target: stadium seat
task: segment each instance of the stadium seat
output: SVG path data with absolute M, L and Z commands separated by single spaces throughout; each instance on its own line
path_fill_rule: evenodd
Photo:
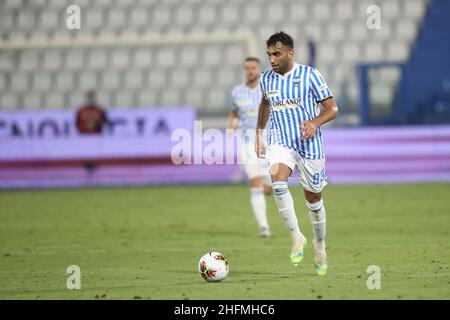
M 155 89 L 159 89 L 162 88 L 166 86 L 167 78 L 166 74 L 167 74 L 164 70 L 158 69 L 153 69 L 147 73 L 148 80 L 148 84 L 149 88 Z
M 285 16 L 284 7 L 274 2 L 266 7 L 266 11 L 265 16 L 268 17 L 264 20 L 270 23 L 276 23 L 283 22 Z
M 374 39 L 385 42 L 389 42 L 389 40 L 393 35 L 392 25 L 396 23 L 394 22 L 384 21 L 380 29 L 374 29 L 369 31 L 370 34 L 373 38 Z
M 115 69 L 122 69 L 129 68 L 130 66 L 130 62 L 128 50 L 124 49 L 119 49 L 121 50 L 116 50 L 112 51 L 111 56 L 111 67 Z
M 152 65 L 152 54 L 151 50 L 141 48 L 134 50 L 133 59 L 133 63 L 136 67 L 140 68 L 144 68 L 148 67 Z
M 225 49 L 224 58 L 224 63 L 231 66 L 242 65 L 242 63 L 245 57 L 245 47 L 244 49 L 242 45 L 230 45 Z
M 135 105 L 135 101 L 134 96 L 135 96 L 134 92 L 128 91 L 120 91 L 122 92 L 115 93 L 115 106 L 121 108 L 134 107 Z
M 9 110 L 22 109 L 23 107 L 20 101 L 20 96 L 14 93 L 10 92 L 6 92 L 5 94 L 0 95 L 0 99 L 1 109 L 4 110 Z
M 393 95 L 394 89 L 393 87 L 378 83 L 375 84 L 375 85 L 371 87 L 370 93 L 371 101 L 377 108 L 373 110 L 378 110 L 378 112 L 381 112 L 382 110 L 391 106 L 393 101 L 394 96 Z
M 62 92 L 66 92 L 75 87 L 75 82 L 74 75 L 72 72 L 68 72 L 62 71 L 64 72 L 56 72 L 55 77 L 56 89 Z
M 63 94 L 59 92 L 54 93 L 53 91 L 45 96 L 44 101 L 42 106 L 46 108 L 57 108 L 61 109 L 65 107 L 66 105 L 64 94 Z
M 19 73 L 15 73 L 11 74 L 11 88 L 12 92 L 19 93 L 19 94 L 24 92 L 28 90 L 29 88 L 29 74 L 21 72 Z
M 81 49 L 70 49 L 72 50 L 68 50 L 66 55 L 65 56 L 65 60 L 64 64 L 66 69 L 71 70 L 79 70 L 85 66 L 86 65 L 84 59 L 84 51 Z
M 67 101 L 66 101 L 71 109 L 77 109 L 82 105 L 85 103 L 84 92 L 77 90 L 75 91 L 71 91 L 66 94 L 67 98 Z M 103 103 L 103 100 L 99 100 L 98 99 L 99 103 Z
M 97 75 L 95 72 L 88 70 L 84 70 L 82 71 L 81 71 L 78 77 L 78 88 L 84 91 L 97 88 L 99 85 L 99 83 Z
M 113 7 L 115 5 L 120 5 L 123 3 L 127 4 L 128 5 L 127 1 L 124 1 L 126 0 L 116 2 L 116 0 L 96 0 L 95 2 L 95 6 L 99 8 L 105 9 Z
M 6 92 L 7 88 L 7 80 L 5 75 L 0 73 L 0 92 Z
M 288 11 L 289 11 L 290 15 L 290 20 L 294 22 L 298 22 L 303 21 L 307 18 L 308 14 L 308 10 L 306 4 L 302 3 L 295 2 L 293 1 Z
M 114 106 L 113 97 L 114 92 L 103 91 L 105 90 L 100 90 L 98 91 L 97 92 L 97 100 L 100 105 L 107 108 L 109 107 Z M 79 107 L 79 105 L 75 104 L 73 104 L 72 107 L 75 108 Z
M 29 31 L 34 28 L 35 28 L 36 24 L 36 21 L 35 16 L 33 12 L 28 10 L 20 10 L 18 14 L 16 22 L 16 26 L 15 26 L 18 30 Z
M 249 4 L 249 5 L 245 7 L 243 14 L 243 22 L 244 20 L 246 24 L 254 24 L 259 23 L 262 15 L 262 8 L 256 4 Z
M 203 102 L 203 95 L 201 91 L 201 90 L 196 89 L 189 87 L 185 90 L 185 96 L 184 94 L 185 99 L 185 103 L 190 106 L 197 106 L 204 105 Z
M 199 62 L 197 48 L 192 46 L 188 47 L 184 47 L 180 49 L 180 59 L 179 61 L 182 66 L 190 67 L 195 65 Z
M 363 61 L 366 62 L 378 62 L 383 61 L 383 60 L 385 56 L 384 52 L 383 47 L 381 44 L 377 43 L 368 43 L 365 45 L 365 49 L 363 53 Z
M 214 82 L 220 85 L 222 87 L 229 87 L 235 85 L 236 85 L 235 72 L 232 70 L 227 69 L 223 70 L 219 70 L 217 73 L 217 82 Z
M 109 64 L 108 57 L 108 53 L 106 49 L 100 48 L 96 49 L 92 49 L 87 55 L 87 66 L 88 68 L 93 70 L 97 70 L 105 68 L 110 65 Z
M 351 39 L 359 41 L 364 40 L 366 39 L 368 35 L 368 31 L 369 31 L 366 26 L 366 21 L 364 20 L 354 20 L 356 21 L 352 21 L 351 26 L 350 24 L 349 36 Z
M 396 31 L 395 36 L 400 39 L 403 39 L 409 41 L 415 38 L 416 37 L 417 29 L 417 24 L 409 20 L 401 20 L 396 22 Z
M 56 29 L 57 28 L 60 21 L 58 13 L 56 10 L 42 10 L 39 16 L 39 28 L 40 28 L 47 31 Z
M 177 22 L 180 26 L 189 26 L 193 21 L 194 15 L 193 10 L 191 7 L 185 6 L 181 6 L 176 9 L 175 18 Z
M 426 8 L 427 3 L 423 1 L 419 0 L 410 0 L 406 1 L 403 1 L 404 16 L 415 21 L 419 19 L 424 15 Z
M 115 90 L 119 88 L 120 84 L 120 76 L 118 72 L 116 71 L 109 70 L 102 73 L 100 77 L 101 81 L 100 80 L 103 89 L 111 90 Z
M 345 28 L 345 24 L 338 22 L 331 22 L 326 28 L 327 31 L 325 36 L 329 41 L 338 42 L 339 42 L 343 40 L 347 37 L 347 33 Z
M 158 66 L 163 67 L 170 67 L 174 65 L 176 60 L 175 54 L 174 50 L 172 50 L 169 48 L 163 48 L 158 51 L 157 60 L 157 62 Z
M 9 72 L 15 69 L 16 67 L 15 61 L 16 59 L 15 55 L 13 51 L 0 51 L 0 71 L 7 72 Z
M 42 95 L 38 93 L 34 92 L 28 92 L 30 93 L 25 93 L 23 97 L 23 103 L 22 101 L 23 107 L 23 108 L 28 109 L 40 109 L 43 107 L 42 100 Z
M 321 2 L 317 1 L 317 2 L 312 3 L 311 10 L 312 8 L 312 16 L 315 22 L 316 21 L 328 20 L 332 17 L 331 14 L 331 3 L 326 1 L 325 2 Z
M 93 37 L 92 46 L 77 48 L 52 47 L 39 49 L 0 50 L 0 89 L 10 90 L 9 95 L 0 100 L 2 108 L 6 100 L 8 106 L 27 107 L 37 100 L 56 108 L 62 101 L 72 107 L 77 98 L 66 95 L 72 90 L 83 95 L 84 90 L 98 83 L 100 92 L 110 104 L 130 102 L 137 105 L 150 106 L 171 102 L 192 104 L 199 108 L 200 112 L 226 113 L 226 103 L 220 100 L 210 101 L 212 93 L 222 91 L 227 97 L 232 86 L 242 81 L 242 62 L 248 54 L 249 43 L 240 40 L 224 42 L 207 42 L 220 33 L 248 32 L 257 46 L 255 54 L 262 60 L 262 70 L 268 66 L 264 41 L 276 30 L 284 30 L 294 37 L 297 62 L 307 64 L 307 42 L 309 38 L 316 42 L 317 54 L 316 66 L 322 70 L 333 90 L 340 90 L 346 80 L 350 82 L 349 94 L 353 104 L 357 104 L 357 80 L 354 70 L 359 62 L 400 61 L 407 59 L 429 0 L 348 0 L 344 1 L 322 0 L 280 0 L 275 3 L 267 0 L 247 0 L 219 1 L 186 0 L 181 3 L 176 0 L 34 0 L 6 0 L 0 5 L 1 39 L 8 43 L 41 41 L 47 39 L 61 41 Z M 167 37 L 173 35 L 189 36 L 193 34 L 205 35 L 200 43 L 175 43 L 135 46 L 121 45 L 101 46 L 94 39 L 137 39 L 148 36 Z M 72 3 L 82 8 L 82 30 L 65 29 L 65 9 Z M 381 8 L 381 30 L 367 29 L 368 6 L 374 4 Z M 394 84 L 399 80 L 393 75 L 383 75 L 384 81 Z M 23 104 L 22 94 L 29 91 L 30 95 Z M 177 92 L 176 96 L 171 95 L 174 87 Z M 151 93 L 140 91 L 150 89 Z
M 170 84 L 173 88 L 180 89 L 184 88 L 188 84 L 190 79 L 189 76 L 188 71 L 185 69 L 179 69 L 177 70 L 173 70 L 171 73 L 171 77 Z
M 117 29 L 119 28 L 123 28 L 123 26 L 127 24 L 128 20 L 126 14 L 127 12 L 119 8 L 113 8 L 115 9 L 110 9 L 108 12 L 107 19 L 107 23 L 106 27 Z
M 16 10 L 22 7 L 23 5 L 24 0 L 5 0 L 4 7 L 5 10 L 9 11 Z
M 211 25 L 215 22 L 217 21 L 216 13 L 213 6 L 207 5 L 203 5 L 199 7 L 198 17 L 198 23 L 203 26 L 205 27 Z
M 33 90 L 34 90 L 38 92 L 43 92 L 47 91 L 51 89 L 53 85 L 52 76 L 48 73 L 40 72 L 38 73 L 34 73 L 32 76 L 32 84 Z
M 313 23 L 306 25 L 304 29 L 305 29 L 305 34 L 307 38 L 311 39 L 320 43 L 322 42 L 322 28 L 321 24 L 317 23 Z
M 389 43 L 387 49 L 387 57 L 389 60 L 396 61 L 401 62 L 399 61 L 404 61 L 408 58 L 409 54 L 409 46 L 407 43 L 401 42 L 392 42 L 394 43 Z
M 384 1 L 381 5 L 382 18 L 393 19 L 398 18 L 401 12 L 400 7 L 400 2 L 398 1 Z
M 330 43 L 325 43 L 318 46 L 317 51 L 317 55 L 318 63 L 321 64 L 325 64 L 330 63 L 337 60 L 337 57 L 336 46 Z
M 176 106 L 180 105 L 181 102 L 179 94 L 177 91 L 165 91 L 162 95 L 161 101 L 162 105 L 169 106 Z
M 85 16 L 85 26 L 82 26 L 92 30 L 96 30 L 101 28 L 104 27 L 105 22 L 104 21 L 104 16 L 103 12 L 99 9 L 90 9 L 84 14 Z
M 227 98 L 229 94 L 229 93 L 222 89 L 217 88 L 215 87 L 208 91 L 206 105 L 207 105 L 207 109 L 212 112 L 223 112 L 224 107 L 226 110 L 226 106 L 224 106 L 224 102 L 230 101 Z
M 169 25 L 172 20 L 170 10 L 167 8 L 163 6 L 157 6 L 153 12 L 152 23 L 153 24 L 157 26 L 165 26 Z
M 28 51 L 23 51 L 19 56 L 19 68 L 20 70 L 31 71 L 37 70 L 40 63 L 40 59 L 39 52 L 38 50 L 26 50 Z
M 340 60 L 343 61 L 350 63 L 351 62 L 357 62 L 361 60 L 361 53 L 360 46 L 358 43 L 354 42 L 345 42 L 341 44 L 340 49 Z
M 206 70 L 202 69 L 198 69 L 194 71 L 194 83 L 196 86 L 197 87 L 204 87 L 208 86 L 211 82 L 211 73 Z
M 131 26 L 138 27 L 145 27 L 149 20 L 147 9 L 139 7 L 141 8 L 133 8 L 130 14 L 130 17 L 128 22 Z
M 138 94 L 137 105 L 141 107 L 154 106 L 158 105 L 157 104 L 157 96 L 155 92 L 146 90 L 147 91 L 140 91 Z
M 142 71 L 138 69 L 139 70 L 128 70 L 125 75 L 124 80 L 125 78 L 125 85 L 127 89 L 135 89 L 144 88 L 145 83 L 144 82 L 144 77 Z
M 203 55 L 202 59 L 202 63 L 207 66 L 217 66 L 222 63 L 221 56 L 221 51 L 219 47 L 213 46 L 208 46 L 202 51 Z
M 43 55 L 42 68 L 46 70 L 60 70 L 62 66 L 63 59 L 61 50 L 53 49 L 55 50 L 44 50 Z
M 238 7 L 232 4 L 228 5 L 224 5 L 220 11 L 222 21 L 224 26 L 229 26 L 238 23 L 240 20 L 240 13 Z
M 353 15 L 353 7 L 354 9 L 352 2 L 348 1 L 339 1 L 341 2 L 336 2 L 334 12 L 335 16 L 339 21 L 344 20 L 351 20 Z

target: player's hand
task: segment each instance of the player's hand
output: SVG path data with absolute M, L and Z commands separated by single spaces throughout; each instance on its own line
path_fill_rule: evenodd
M 260 158 L 264 158 L 265 156 L 265 147 L 263 139 L 260 133 L 258 131 L 256 135 L 255 147 L 255 151 L 259 159 Z
M 301 124 L 301 130 L 303 139 L 309 139 L 315 136 L 317 129 L 319 125 L 316 120 L 306 120 L 308 121 L 303 121 Z

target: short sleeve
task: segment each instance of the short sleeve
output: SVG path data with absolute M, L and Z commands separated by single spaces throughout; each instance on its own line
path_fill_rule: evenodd
M 231 92 L 230 97 L 230 111 L 235 111 L 237 112 L 239 108 L 238 107 L 236 104 L 235 94 L 234 91 L 235 91 L 234 88 Z
M 265 91 L 263 82 L 262 77 L 263 79 L 262 74 L 260 74 L 259 81 L 260 88 L 262 99 L 268 100 L 267 99 L 266 93 Z
M 323 77 L 320 73 L 317 68 L 313 68 L 310 73 L 310 89 L 312 92 L 316 100 L 316 102 L 320 102 L 324 100 L 333 96 L 331 91 L 325 81 Z

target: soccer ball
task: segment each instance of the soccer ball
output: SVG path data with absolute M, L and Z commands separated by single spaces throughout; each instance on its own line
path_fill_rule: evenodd
M 209 252 L 201 257 L 198 264 L 198 270 L 200 274 L 203 279 L 209 282 L 216 282 L 220 281 L 224 279 L 228 276 L 229 272 L 229 263 L 226 257 L 222 254 L 218 252 Z

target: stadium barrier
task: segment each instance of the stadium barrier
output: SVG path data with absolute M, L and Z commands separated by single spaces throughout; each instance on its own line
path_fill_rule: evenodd
M 195 122 L 195 109 L 180 109 L 170 109 L 124 110 L 116 109 L 109 111 L 111 119 L 118 123 L 113 131 L 108 130 L 100 136 L 79 136 L 74 130 L 74 111 L 52 111 L 12 112 L 0 114 L 0 189 L 25 188 L 42 188 L 178 184 L 228 184 L 245 180 L 236 155 L 237 146 L 233 137 L 218 129 L 203 130 L 200 122 Z M 329 182 L 338 184 L 353 183 L 388 183 L 450 181 L 450 125 L 433 126 L 343 128 L 324 128 L 325 151 L 327 159 L 327 174 Z M 180 137 L 184 134 L 188 144 L 189 151 L 174 157 L 173 150 L 181 144 Z M 221 159 L 220 164 L 208 162 L 207 157 Z M 296 182 L 296 175 L 290 181 Z

